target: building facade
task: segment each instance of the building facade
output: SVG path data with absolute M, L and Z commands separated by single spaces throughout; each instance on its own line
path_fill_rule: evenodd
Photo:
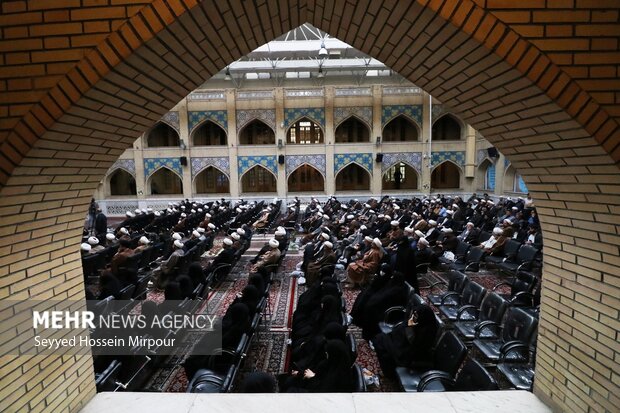
M 242 87 L 233 87 L 225 82 L 215 82 L 214 88 L 201 88 L 191 93 L 136 141 L 109 170 L 95 195 L 111 216 L 129 209 L 163 206 L 172 199 L 191 198 L 281 198 L 337 195 L 344 198 L 386 194 L 423 195 L 434 193 L 465 194 L 478 191 L 498 195 L 520 196 L 528 191 L 508 161 L 471 127 L 415 85 L 381 79 L 381 83 L 357 85 L 342 83 L 316 85 L 310 82 L 298 82 L 292 87 L 269 87 L 258 81 Z

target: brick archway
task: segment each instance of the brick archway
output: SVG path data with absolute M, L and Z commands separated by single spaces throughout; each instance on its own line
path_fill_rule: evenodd
M 618 255 L 620 211 L 620 149 L 619 108 L 601 94 L 594 74 L 620 61 L 618 52 L 605 54 L 604 42 L 595 42 L 596 29 L 618 20 L 618 8 L 611 10 L 612 17 L 604 17 L 602 0 L 570 17 L 583 20 L 582 38 L 570 46 L 550 36 L 532 39 L 536 24 L 517 24 L 525 18 L 549 31 L 563 29 L 546 21 L 559 11 L 545 10 L 544 0 L 531 0 L 521 11 L 499 10 L 511 2 L 489 0 L 385 2 L 291 1 L 263 4 L 242 1 L 236 9 L 223 2 L 143 0 L 143 4 L 101 7 L 94 23 L 84 8 L 45 10 L 37 1 L 2 3 L 4 27 L 21 20 L 33 37 L 13 44 L 28 55 L 28 63 L 13 63 L 4 71 L 8 85 L 30 85 L 31 92 L 6 94 L 18 104 L 4 105 L 0 157 L 0 230 L 2 235 L 0 270 L 2 297 L 43 298 L 83 298 L 82 281 L 77 243 L 90 197 L 107 170 L 127 146 L 190 91 L 227 64 L 277 36 L 307 21 L 382 61 L 424 89 L 473 126 L 506 155 L 522 175 L 535 200 L 546 237 L 542 315 L 538 352 L 536 394 L 566 410 L 585 411 L 588 405 L 612 409 L 617 403 L 620 350 L 617 345 L 620 284 Z M 90 357 L 61 362 L 49 356 L 33 363 L 23 356 L 1 362 L 7 386 L 2 393 L 12 394 L 9 406 L 19 410 L 25 403 L 44 404 L 51 410 L 74 409 L 95 393 Z M 35 33 L 46 28 L 66 36 L 70 48 L 35 50 L 60 39 L 35 38 Z M 563 58 L 571 51 L 571 63 L 586 59 L 570 48 L 585 48 L 595 68 L 586 67 L 586 77 Z M 84 33 L 101 25 L 100 36 L 80 49 L 77 22 Z M 3 64 L 27 59 L 14 53 L 3 55 Z M 25 390 L 46 377 L 49 383 L 35 392 Z M 20 36 L 18 28 L 4 29 L 3 35 Z M 24 333 L 6 343 L 18 347 Z M 567 0 L 572 6 L 579 6 L 580 0 Z M 70 8 L 74 1 L 57 2 Z

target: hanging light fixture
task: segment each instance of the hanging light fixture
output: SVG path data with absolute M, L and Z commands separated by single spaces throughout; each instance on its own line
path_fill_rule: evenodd
M 228 66 L 227 65 L 225 75 L 225 79 L 226 81 L 230 81 L 231 80 L 231 76 L 230 71 Z
M 323 71 L 321 66 L 319 66 L 319 69 L 317 77 L 320 78 L 324 78 L 325 75 Z
M 319 57 L 324 58 L 328 57 L 329 55 L 329 53 L 326 47 L 325 46 L 324 40 L 322 38 L 321 45 L 321 46 L 318 53 Z

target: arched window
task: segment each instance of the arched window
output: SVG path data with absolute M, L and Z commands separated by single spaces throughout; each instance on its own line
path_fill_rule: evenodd
M 495 166 L 489 159 L 485 159 L 478 167 L 477 176 L 477 188 L 483 190 L 494 191 L 495 187 Z
M 352 143 L 369 142 L 369 128 L 365 124 L 354 117 L 350 117 L 340 124 L 335 131 L 335 143 Z
M 431 176 L 431 185 L 432 189 L 458 189 L 460 186 L 460 171 L 458 167 L 451 162 L 447 161 L 442 163 L 433 170 Z
M 239 135 L 239 145 L 271 145 L 275 144 L 275 134 L 273 130 L 263 122 L 255 119 L 242 128 Z
M 228 177 L 221 171 L 215 167 L 209 166 L 199 173 L 195 178 L 196 192 L 198 194 L 230 193 L 230 186 Z
M 196 129 L 194 131 L 192 135 L 193 139 L 193 146 L 204 146 L 227 145 L 227 139 L 225 131 L 220 126 L 215 123 L 210 121 L 207 121 L 202 124 Z
M 180 141 L 178 133 L 171 127 L 163 122 L 159 122 L 148 132 L 147 141 L 147 147 L 180 147 Z
M 181 178 L 177 174 L 166 168 L 161 168 L 152 174 L 149 180 L 149 186 L 150 194 L 154 195 L 169 194 L 183 194 L 183 188 Z
M 288 192 L 324 192 L 324 179 L 321 173 L 316 169 L 310 165 L 304 164 L 299 167 L 291 173 L 288 179 Z
M 413 122 L 403 115 L 400 115 L 393 119 L 384 127 L 382 139 L 383 142 L 395 142 L 414 141 L 418 141 L 419 132 L 417 127 Z
M 457 120 L 450 115 L 444 115 L 433 124 L 432 131 L 432 141 L 438 141 L 461 140 L 461 126 Z
M 370 190 L 370 176 L 367 170 L 360 166 L 354 163 L 351 163 L 339 172 L 336 177 L 336 191 L 351 191 Z
M 514 192 L 523 193 L 528 193 L 528 189 L 520 174 L 519 173 L 515 173 L 514 182 L 514 186 L 513 188 Z
M 113 196 L 119 196 L 136 195 L 136 182 L 134 178 L 131 174 L 126 171 L 122 169 L 117 169 L 110 175 L 109 179 L 110 195 Z
M 383 174 L 382 183 L 382 190 L 414 190 L 418 188 L 418 179 L 416 171 L 406 163 L 400 162 L 391 167 Z
M 292 144 L 318 144 L 324 142 L 322 130 L 317 124 L 306 118 L 302 118 L 290 127 L 287 133 L 287 143 Z
M 246 172 L 241 179 L 241 189 L 243 193 L 251 193 L 268 192 L 270 193 L 277 192 L 276 176 L 268 170 L 260 165 L 256 165 Z

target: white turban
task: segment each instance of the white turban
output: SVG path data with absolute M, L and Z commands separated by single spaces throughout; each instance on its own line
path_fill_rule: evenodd
M 467 222 L 466 226 L 471 226 L 469 225 L 474 226 L 474 223 L 472 222 Z
M 413 228 L 411 227 L 405 227 L 404 232 L 410 234 L 414 232 Z
M 179 240 L 175 240 L 174 242 L 174 246 L 179 249 L 182 248 L 183 248 L 184 244 Z
M 372 242 L 373 241 L 372 237 L 368 236 L 365 236 L 364 240 L 368 242 Z
M 279 225 L 276 229 L 279 231 L 287 232 L 286 231 L 286 229 L 284 227 L 280 226 Z
M 185 213 L 181 213 L 180 217 L 181 216 L 183 218 L 185 218 L 187 215 Z
M 196 210 L 192 209 L 189 211 L 192 213 L 196 213 Z
M 497 227 L 496 226 L 493 230 L 493 234 L 496 235 L 500 235 L 504 232 L 503 231 L 501 228 Z
M 398 205 L 394 205 L 394 209 L 396 210 L 400 210 L 400 206 Z
M 278 248 L 279 246 L 279 242 L 275 239 L 273 238 L 269 240 L 269 246 L 273 248 Z
M 373 244 L 379 248 L 382 247 L 382 243 L 380 239 L 378 238 L 374 238 L 373 240 Z
M 197 209 L 198 213 L 202 213 L 203 211 L 203 209 L 201 208 L 199 208 Z
M 454 211 L 450 210 L 447 210 L 446 213 L 450 215 L 454 214 Z
M 518 207 L 514 206 L 511 208 L 513 211 L 518 211 Z
M 131 218 L 135 216 L 132 212 L 128 211 L 127 210 L 126 215 L 129 218 Z
M 88 238 L 88 243 L 93 246 L 98 245 L 99 243 L 98 237 L 92 236 Z
M 392 226 L 396 227 L 399 226 L 399 221 L 395 220 L 391 221 L 391 226 Z
M 321 233 L 321 237 L 325 240 L 329 240 L 330 238 L 330 236 L 326 233 Z
M 458 205 L 457 204 L 453 204 L 452 207 L 454 208 L 458 208 Z
M 240 235 L 235 232 L 236 233 L 232 233 L 231 236 L 231 238 L 235 239 L 233 240 L 238 240 L 240 239 Z
M 144 236 L 142 236 L 139 240 L 140 243 L 144 245 L 148 245 L 150 242 L 148 238 Z
M 286 231 L 284 230 L 276 230 L 275 233 L 276 236 L 282 236 L 286 235 Z
M 82 243 L 80 249 L 81 247 L 81 250 L 86 252 L 90 252 L 92 247 L 91 246 L 90 244 L 86 243 Z
M 125 235 L 129 235 L 129 231 L 124 227 L 121 227 L 119 231 L 121 231 L 119 232 Z
M 195 230 L 197 231 L 201 234 L 205 232 L 205 229 L 201 227 L 199 227 Z
M 159 211 L 155 211 L 154 214 L 157 218 L 158 217 L 162 215 L 161 214 Z
M 416 229 L 415 234 L 420 238 L 424 238 L 424 234 L 421 232 L 423 231 L 417 230 Z
M 427 238 L 421 237 L 418 242 L 419 242 L 419 244 L 427 246 L 429 245 L 429 242 L 425 239 Z
M 179 233 L 174 233 L 172 236 L 173 239 L 176 240 L 181 240 L 182 238 L 181 234 Z
M 212 229 L 212 230 L 216 228 L 216 227 L 213 223 L 209 223 L 208 226 L 208 228 Z
M 200 233 L 197 231 L 195 229 L 192 233 L 193 236 L 197 238 L 201 237 L 200 236 Z
M 364 225 L 361 225 L 359 229 L 362 230 L 362 231 L 367 229 L 368 228 Z
M 454 231 L 450 228 L 442 228 L 442 232 L 447 233 L 451 233 Z
M 108 241 L 112 241 L 116 240 L 116 238 L 114 234 L 112 233 L 108 233 L 106 234 L 106 238 Z
M 207 213 L 205 215 L 206 218 L 210 218 L 213 216 L 211 214 Z
M 350 214 L 346 216 L 346 219 L 351 220 L 355 218 L 356 217 L 352 214 Z
M 139 209 L 135 209 L 135 214 L 141 214 L 142 211 Z
M 231 239 L 227 238 L 225 238 L 223 242 L 226 245 L 231 246 L 233 245 L 233 241 Z
M 437 224 L 438 223 L 434 220 L 430 220 L 429 219 L 428 224 L 432 226 L 436 226 Z
M 152 208 L 147 208 L 146 210 L 148 213 L 153 212 Z
M 379 214 L 378 217 L 380 219 L 384 218 L 386 216 L 383 214 Z
M 333 248 L 333 244 L 331 242 L 327 241 L 324 244 L 324 246 L 330 249 L 332 249 Z
M 237 234 L 241 235 L 245 235 L 245 231 L 241 228 L 239 228 L 236 230 Z

